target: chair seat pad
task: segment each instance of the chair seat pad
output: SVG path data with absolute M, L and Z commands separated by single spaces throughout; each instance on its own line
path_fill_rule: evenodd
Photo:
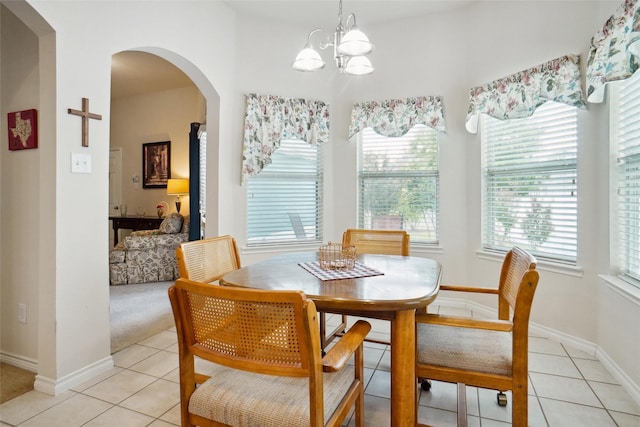
M 263 426 L 309 426 L 309 378 L 281 377 L 259 374 L 232 369 L 217 365 L 210 379 L 196 389 L 189 402 L 189 412 L 199 416 L 229 425 L 258 427 Z M 355 373 L 352 365 L 349 365 L 337 373 L 324 373 L 323 381 L 324 389 L 324 415 L 325 421 L 333 414 L 353 382 Z
M 512 372 L 512 337 L 511 333 L 477 329 L 418 323 L 417 328 L 417 345 L 418 349 L 417 362 L 419 364 L 454 368 L 458 370 L 470 370 L 485 373 L 510 376 Z

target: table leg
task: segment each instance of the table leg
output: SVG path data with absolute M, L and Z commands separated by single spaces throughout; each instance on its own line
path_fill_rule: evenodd
M 415 335 L 415 310 L 404 310 L 395 312 L 395 316 L 391 323 L 391 426 L 400 427 L 415 426 L 417 421 L 416 416 L 416 386 L 415 363 L 416 342 Z

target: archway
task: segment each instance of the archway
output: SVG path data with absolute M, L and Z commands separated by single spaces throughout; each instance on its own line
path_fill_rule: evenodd
M 167 194 L 165 188 L 151 189 L 142 186 L 142 144 L 159 141 L 170 141 L 171 153 L 171 178 L 195 178 L 189 176 L 189 139 L 190 123 L 207 123 L 207 115 L 218 114 L 219 96 L 210 83 L 196 67 L 178 55 L 162 49 L 145 48 L 120 52 L 112 56 L 111 130 L 110 141 L 111 148 L 118 147 L 122 153 L 122 204 L 128 204 L 128 215 L 136 215 L 141 205 L 146 215 L 155 214 L 155 206 L 161 201 L 169 201 L 170 212 L 175 211 L 173 201 Z M 215 155 L 218 143 L 217 133 L 208 128 L 208 154 Z M 114 330 L 118 329 L 112 316 L 112 352 L 121 348 L 121 341 L 113 339 Z M 142 333 L 161 332 L 163 323 L 158 321 L 158 328 L 145 330 L 143 325 L 138 325 Z M 192 215 L 189 208 L 183 203 L 180 213 Z M 109 245 L 113 247 L 111 235 Z M 127 332 L 129 342 L 132 335 Z M 213 121 L 218 122 L 217 116 Z

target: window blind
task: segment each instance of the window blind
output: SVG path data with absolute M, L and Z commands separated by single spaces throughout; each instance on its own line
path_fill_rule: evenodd
M 575 262 L 577 253 L 577 108 L 550 101 L 539 107 L 531 117 L 512 120 L 497 120 L 486 115 L 482 116 L 483 164 L 483 247 L 491 250 L 506 251 L 515 245 L 530 251 L 538 257 L 567 262 Z
M 207 175 L 206 170 L 207 133 L 204 125 L 201 125 L 199 131 L 199 167 L 200 171 L 199 182 L 199 207 L 201 222 L 201 235 L 204 236 L 204 233 L 206 221 L 206 196 L 207 192 L 206 187 L 206 179 Z
M 303 242 L 322 242 L 322 144 L 311 144 L 298 140 L 282 140 L 279 149 L 274 152 L 271 163 L 258 174 L 247 179 L 247 220 L 248 246 L 254 246 L 280 244 L 291 244 Z
M 439 165 L 438 132 L 423 125 L 416 125 L 402 137 L 387 137 L 379 135 L 370 128 L 366 128 L 361 132 L 358 144 L 359 214 L 359 227 L 367 229 L 403 229 L 411 233 L 411 241 L 432 244 L 438 244 L 439 204 Z
M 617 161 L 616 176 L 617 190 L 615 210 L 615 217 L 617 241 L 615 251 L 619 260 L 621 274 L 631 279 L 636 286 L 640 286 L 640 240 L 640 73 L 636 73 L 633 77 L 620 83 L 617 89 L 617 96 L 613 103 L 616 113 L 612 115 L 612 124 L 614 139 L 617 143 Z

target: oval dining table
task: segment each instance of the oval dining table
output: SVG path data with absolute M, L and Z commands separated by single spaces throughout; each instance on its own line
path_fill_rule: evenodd
M 437 297 L 441 275 L 441 266 L 437 261 L 423 257 L 363 254 L 357 257 L 358 263 L 381 274 L 366 277 L 323 280 L 300 265 L 318 262 L 317 251 L 284 254 L 235 270 L 224 275 L 220 281 L 222 285 L 271 290 L 301 290 L 314 302 L 319 311 L 379 319 L 390 320 L 391 344 L 391 426 L 398 427 L 416 426 L 417 420 L 417 381 L 415 371 L 416 340 L 415 335 L 415 310 L 429 305 Z

